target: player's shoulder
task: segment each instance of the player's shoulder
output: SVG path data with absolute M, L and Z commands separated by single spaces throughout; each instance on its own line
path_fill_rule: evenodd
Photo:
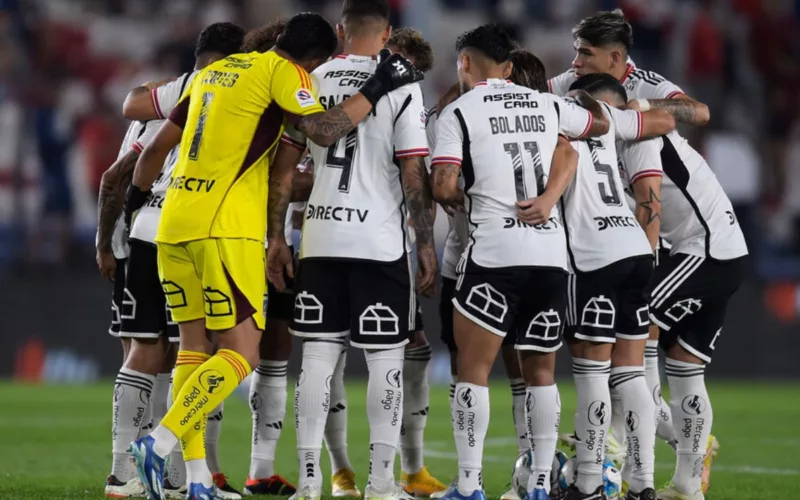
M 550 92 L 557 95 L 565 95 L 568 91 L 570 86 L 577 78 L 577 76 L 574 69 L 570 68 L 570 69 L 562 73 L 551 78 L 547 81 L 549 93 Z
M 624 82 L 624 84 L 628 90 L 632 90 L 635 86 L 646 85 L 656 86 L 668 81 L 667 79 L 658 73 L 638 67 L 634 67 Z
M 335 57 L 320 65 L 315 69 L 313 70 L 311 74 L 318 78 L 322 78 L 324 75 L 330 71 L 334 71 L 342 68 L 347 62 L 346 60 L 336 57 Z

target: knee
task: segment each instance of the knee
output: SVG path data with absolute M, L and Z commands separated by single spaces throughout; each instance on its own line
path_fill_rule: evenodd
M 522 355 L 522 372 L 527 386 L 537 386 L 535 387 L 549 386 L 555 384 L 555 353 L 541 353 L 524 351 Z
M 302 364 L 302 369 L 308 375 L 324 374 L 325 378 L 332 376 L 335 369 L 341 353 L 341 347 L 338 343 L 320 342 L 310 340 L 303 343 Z
M 260 358 L 273 361 L 283 361 L 288 360 L 291 354 L 292 346 L 292 340 L 288 328 L 288 324 L 285 320 L 272 318 L 267 320 L 266 327 L 260 346 Z

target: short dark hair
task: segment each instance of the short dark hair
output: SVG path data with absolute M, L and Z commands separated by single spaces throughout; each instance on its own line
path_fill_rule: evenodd
M 608 92 L 613 94 L 620 98 L 624 102 L 628 101 L 627 93 L 623 85 L 612 75 L 605 73 L 594 73 L 585 75 L 579 78 L 572 83 L 569 90 L 584 90 L 590 94 L 594 94 L 602 92 Z
M 633 34 L 631 25 L 625 18 L 622 10 L 618 9 L 612 11 L 602 11 L 592 16 L 582 19 L 573 29 L 573 37 L 576 39 L 580 38 L 586 40 L 591 46 L 600 47 L 604 47 L 613 44 L 619 44 L 625 47 L 626 52 L 630 51 L 633 45 Z
M 276 44 L 277 48 L 286 52 L 289 56 L 298 61 L 317 59 L 327 59 L 336 50 L 338 43 L 337 37 L 331 25 L 318 13 L 304 12 L 294 16 L 287 22 L 281 37 Z
M 465 49 L 469 48 L 477 50 L 484 54 L 489 58 L 497 63 L 507 62 L 514 47 L 514 42 L 506 30 L 496 24 L 486 24 L 466 32 L 457 38 L 456 45 L 456 51 L 459 52 Z
M 246 33 L 242 47 L 242 53 L 257 52 L 263 53 L 270 50 L 276 43 L 278 37 L 284 31 L 287 21 L 280 18 L 271 23 L 252 30 Z
M 421 33 L 417 30 L 408 27 L 404 27 L 393 31 L 386 45 L 393 45 L 398 47 L 409 56 L 414 59 L 414 66 L 420 71 L 424 73 L 433 68 L 434 56 L 432 48 L 429 42 L 425 40 Z
M 388 0 L 344 0 L 342 6 L 342 18 L 343 22 L 362 21 L 371 18 L 388 21 L 390 17 L 390 10 Z
M 222 54 L 226 56 L 240 52 L 245 33 L 244 29 L 237 25 L 229 22 L 220 22 L 209 25 L 201 31 L 198 37 L 195 48 L 195 58 L 202 54 L 214 52 Z
M 510 59 L 513 65 L 510 80 L 516 84 L 530 88 L 542 92 L 548 91 L 544 65 L 539 58 L 530 52 L 523 49 L 512 50 Z

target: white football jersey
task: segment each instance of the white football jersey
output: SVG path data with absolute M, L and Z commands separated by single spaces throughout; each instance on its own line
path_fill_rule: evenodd
M 653 254 L 645 234 L 627 205 L 624 188 L 620 176 L 615 140 L 638 140 L 641 134 L 641 114 L 635 111 L 622 111 L 601 102 L 610 124 L 609 130 L 604 136 L 578 141 L 572 141 L 572 146 L 579 152 L 579 163 L 575 177 L 566 190 L 562 199 L 571 271 L 587 272 L 596 270 L 626 258 Z
M 442 263 L 440 269 L 442 276 L 453 280 L 457 279 L 456 267 L 466 247 L 468 239 L 468 231 L 466 214 L 458 212 L 455 216 L 448 216 L 448 229 L 443 250 Z M 438 109 L 435 107 L 429 110 L 426 125 L 426 130 L 428 142 L 431 150 L 435 150 L 435 132 L 438 119 Z M 460 175 L 458 181 L 458 188 L 464 190 L 464 180 L 463 175 Z
M 137 213 L 133 221 L 130 234 L 131 238 L 151 243 L 154 242 L 167 189 L 171 181 L 173 170 L 178 158 L 180 146 L 178 144 L 168 155 L 161 172 L 151 188 L 151 194 L 145 204 Z M 186 87 L 191 83 L 197 71 L 185 74 L 175 80 L 156 88 L 151 91 L 154 108 L 160 119 L 148 121 L 148 128 L 153 127 L 153 136 L 158 130 L 164 121 L 164 117 L 168 117 L 172 110 L 176 106 Z
M 502 80 L 493 79 L 481 83 L 447 107 L 439 118 L 436 130 L 436 146 L 432 164 L 460 164 L 464 178 L 469 227 L 469 240 L 465 255 L 478 265 L 490 268 L 521 266 L 540 266 L 567 269 L 566 241 L 558 209 L 554 208 L 549 221 L 540 225 L 527 225 L 516 218 L 516 202 L 534 197 L 544 192 L 559 134 L 580 138 L 590 129 L 593 119 L 589 112 L 552 94 L 542 93 Z
M 746 255 L 748 250 L 730 201 L 710 168 L 702 156 L 675 131 L 663 137 L 619 145 L 621 163 L 627 183 L 632 186 L 637 180 L 647 176 L 662 175 L 661 200 L 661 237 L 671 245 L 671 254 L 679 253 L 728 260 Z
M 637 68 L 629 58 L 626 71 L 621 81 L 626 90 L 629 99 L 670 99 L 684 93 L 680 87 L 656 73 Z M 571 85 L 578 78 L 573 68 L 548 80 L 548 88 L 551 93 L 562 96 L 567 94 Z
M 346 136 L 330 147 L 321 147 L 308 140 L 308 146 L 314 162 L 314 184 L 307 206 L 299 258 L 342 258 L 384 262 L 396 261 L 409 251 L 407 213 L 397 160 L 417 156 L 427 156 L 429 152 L 425 132 L 425 111 L 420 85 L 413 84 L 399 88 L 380 100 L 371 114 Z M 319 100 L 327 110 L 354 94 L 374 72 L 377 63 L 373 57 L 341 55 L 317 68 L 312 75 L 319 91 Z

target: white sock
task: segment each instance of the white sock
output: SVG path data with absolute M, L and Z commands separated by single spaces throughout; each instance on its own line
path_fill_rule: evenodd
M 473 491 L 482 489 L 482 463 L 484 444 L 490 420 L 490 411 L 489 388 L 468 383 L 458 382 L 455 387 L 455 394 L 452 406 L 452 419 L 454 423 L 454 435 L 459 465 L 458 488 L 459 492 L 465 495 L 470 495 Z
M 677 438 L 676 452 L 677 456 L 676 468 L 672 481 L 679 491 L 690 495 L 701 489 L 703 461 L 713 421 L 712 407 L 706 388 L 704 377 L 705 366 L 673 360 L 668 358 L 666 362 L 666 370 L 671 396 L 670 405 Z
M 294 403 L 296 435 L 300 474 L 299 487 L 312 486 L 321 487 L 322 481 L 319 459 L 325 425 L 329 410 L 330 400 L 330 383 L 343 343 L 343 339 L 310 339 L 303 342 L 302 367 L 297 380 Z
M 287 373 L 288 361 L 261 360 L 259 365 L 254 371 L 250 386 L 249 401 L 253 422 L 251 456 L 249 474 L 250 479 L 265 479 L 274 475 L 274 464 L 277 445 L 281 432 L 286 411 L 287 393 Z
M 575 430 L 578 438 L 576 445 L 577 472 L 575 485 L 584 494 L 592 493 L 604 483 L 602 477 L 606 438 L 611 415 L 611 403 L 609 385 L 610 361 L 597 361 L 577 358 L 573 358 L 573 372 L 578 400 L 575 424 Z
M 145 415 L 148 408 L 155 376 L 128 369 L 123 367 L 118 373 L 114 389 L 112 409 L 112 448 L 113 458 L 111 474 L 121 481 L 126 482 L 134 477 L 135 471 L 130 462 L 130 455 L 127 450 L 130 445 L 139 435 L 141 428 L 145 423 Z
M 645 374 L 648 388 L 656 404 L 657 430 L 657 436 L 664 440 L 671 446 L 675 448 L 676 437 L 672 421 L 670 405 L 662 398 L 658 356 L 658 340 L 648 340 L 645 353 Z
M 222 472 L 219 462 L 218 444 L 222 426 L 223 416 L 224 402 L 221 402 L 213 411 L 209 413 L 207 423 L 205 437 L 206 460 L 209 470 L 214 474 Z
M 200 483 L 207 488 L 211 487 L 213 480 L 206 461 L 205 459 L 196 459 L 194 460 L 190 460 L 186 462 L 187 478 L 187 483 Z
M 175 446 L 169 454 L 169 459 L 167 462 L 167 473 L 165 477 L 169 480 L 171 486 L 178 488 L 185 484 L 186 484 L 186 466 L 183 458 L 182 451 L 180 446 Z M 168 392 L 167 393 L 167 412 L 173 403 L 172 398 L 172 376 L 170 376 Z
M 512 413 L 514 426 L 518 444 L 518 452 L 521 454 L 530 449 L 530 440 L 528 435 L 527 422 L 525 416 L 525 412 L 526 386 L 523 378 L 509 379 L 512 396 Z
M 330 409 L 324 431 L 324 440 L 329 456 L 332 474 L 344 469 L 352 470 L 348 455 L 347 438 L 347 427 L 348 421 L 347 400 L 343 377 L 346 365 L 347 355 L 347 349 L 342 348 L 331 382 L 331 400 Z
M 544 488 L 549 494 L 550 488 L 550 475 L 558 438 L 558 433 L 561 411 L 561 403 L 557 385 L 547 386 L 534 386 L 526 388 L 526 418 L 534 459 L 532 469 L 532 478 L 535 478 L 535 487 Z
M 626 481 L 630 484 L 631 491 L 639 493 L 646 488 L 654 488 L 654 468 L 656 423 L 655 418 L 656 406 L 647 386 L 644 374 L 644 368 L 638 366 L 612 367 L 610 382 L 613 391 L 621 395 L 625 418 L 626 431 L 628 439 L 627 446 L 627 458 L 625 462 Z
M 624 444 L 626 438 L 625 423 L 625 413 L 621 395 L 617 389 L 610 382 L 611 411 L 612 410 L 609 430 L 609 434 L 615 438 L 620 444 Z M 611 369 L 612 377 L 614 372 L 614 368 Z
M 370 461 L 369 482 L 379 490 L 384 490 L 394 485 L 394 464 L 397 444 L 400 437 L 400 429 L 402 421 L 404 347 L 375 351 L 364 351 L 369 373 L 367 392 L 367 411 L 370 430 Z
M 430 387 L 428 382 L 427 371 L 428 365 L 431 359 L 431 348 L 428 344 L 412 349 L 406 349 L 403 373 L 404 386 L 403 413 L 400 442 L 402 472 L 409 474 L 418 473 L 424 465 L 423 452 L 424 431 L 426 426 L 429 407 Z
M 451 379 L 449 395 L 449 401 L 451 413 L 451 425 L 453 422 L 453 407 L 455 391 L 456 384 L 458 383 L 458 376 L 451 374 Z
M 151 399 L 152 417 L 151 423 L 153 427 L 159 424 L 167 412 L 167 405 L 170 395 L 171 373 L 161 373 L 156 376 L 154 383 Z

